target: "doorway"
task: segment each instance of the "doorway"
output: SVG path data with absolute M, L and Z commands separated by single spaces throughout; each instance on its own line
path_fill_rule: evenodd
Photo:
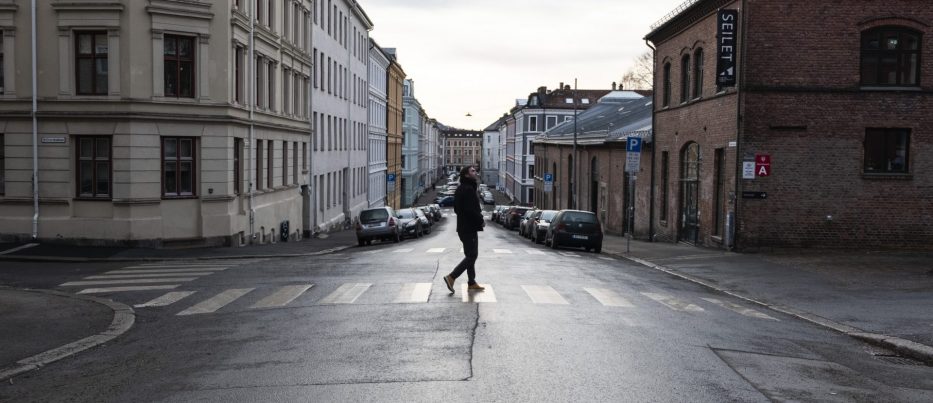
M 681 156 L 681 199 L 680 197 L 681 224 L 679 240 L 693 244 L 698 243 L 699 227 L 699 213 L 698 208 L 699 194 L 699 155 L 700 152 L 698 143 L 690 143 L 684 149 Z

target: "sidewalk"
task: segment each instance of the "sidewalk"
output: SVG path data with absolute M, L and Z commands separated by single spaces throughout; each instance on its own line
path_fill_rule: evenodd
M 933 364 L 933 252 L 889 252 L 801 250 L 754 254 L 741 254 L 702 248 L 689 245 L 631 240 L 629 252 L 627 238 L 607 235 L 604 239 L 603 253 L 625 258 L 705 286 L 776 310 Z

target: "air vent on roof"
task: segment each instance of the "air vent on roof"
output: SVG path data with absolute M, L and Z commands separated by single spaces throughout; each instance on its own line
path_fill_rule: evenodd
M 588 104 L 590 103 L 588 98 L 584 98 L 580 101 L 584 104 Z

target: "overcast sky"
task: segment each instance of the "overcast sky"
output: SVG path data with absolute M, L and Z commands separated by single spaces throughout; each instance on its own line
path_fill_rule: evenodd
M 682 0 L 377 0 L 358 0 L 375 25 L 370 35 L 383 47 L 397 48 L 400 65 L 415 84 L 415 95 L 429 116 L 447 125 L 470 129 L 482 130 L 511 108 L 517 98 L 524 98 L 540 86 L 555 89 L 561 81 L 570 86 L 576 77 L 580 89 L 609 89 L 613 81 L 619 82 L 639 54 L 649 50 L 643 39 L 650 25 L 677 7 Z

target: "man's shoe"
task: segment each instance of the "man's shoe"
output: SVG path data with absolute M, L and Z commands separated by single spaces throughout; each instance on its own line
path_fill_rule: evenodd
M 482 286 L 477 283 L 472 283 L 474 284 L 468 284 L 468 288 L 467 286 L 468 291 L 481 291 L 485 290 L 485 287 Z
M 453 284 L 454 286 L 454 279 L 449 275 L 447 275 L 443 278 L 445 283 L 451 294 L 455 293 L 454 289 Z

